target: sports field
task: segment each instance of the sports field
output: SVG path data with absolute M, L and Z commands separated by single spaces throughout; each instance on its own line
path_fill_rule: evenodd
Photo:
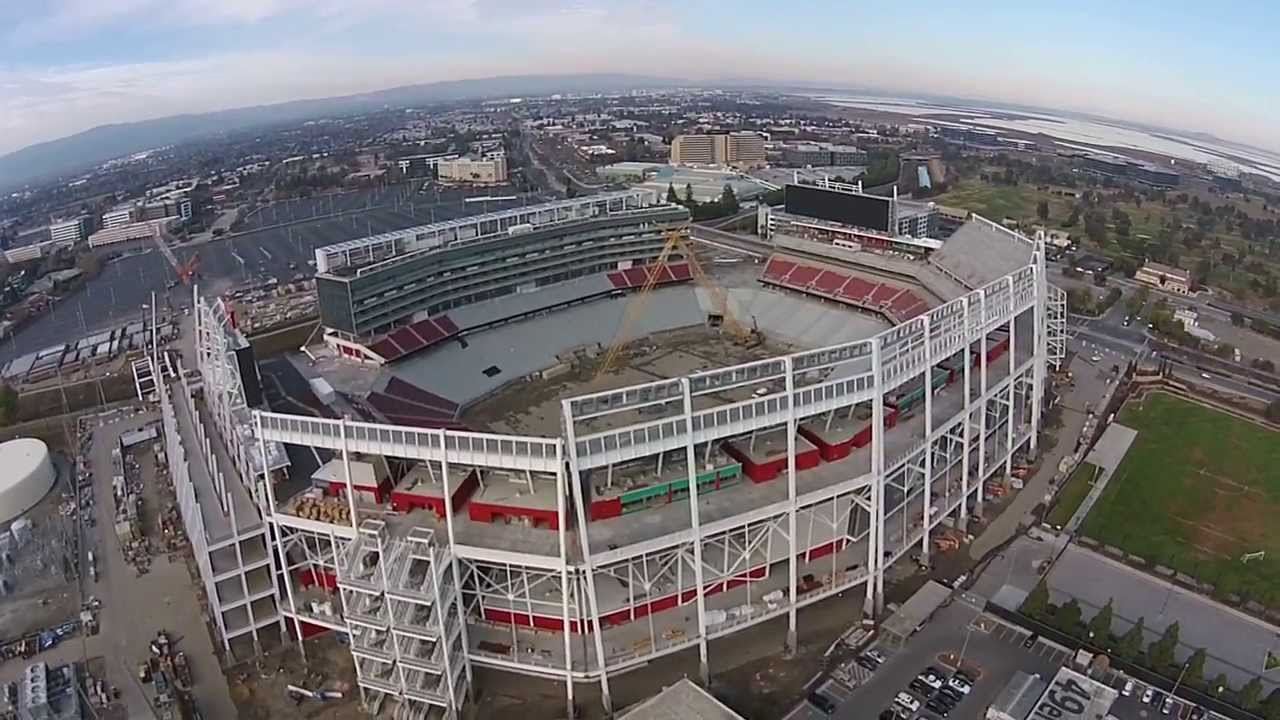
M 1140 403 L 1128 403 L 1118 421 L 1138 431 L 1138 436 L 1084 524 L 1082 534 L 1215 585 L 1217 594 L 1235 593 L 1280 608 L 1280 433 L 1162 393 L 1153 393 Z M 1265 552 L 1265 557 L 1241 561 L 1247 553 Z

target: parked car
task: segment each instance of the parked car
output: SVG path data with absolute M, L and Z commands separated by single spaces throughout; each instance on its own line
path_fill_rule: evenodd
M 964 698 L 964 694 L 957 690 L 949 686 L 947 686 L 940 689 L 938 695 L 946 698 L 954 703 L 957 703 Z
M 1173 698 L 1170 696 L 1165 698 L 1160 707 L 1161 714 L 1168 715 L 1171 711 L 1173 707 Z
M 1133 694 L 1135 687 L 1135 682 L 1131 679 L 1125 682 L 1121 690 L 1121 695 L 1125 697 L 1129 697 Z
M 873 648 L 866 651 L 864 655 L 875 661 L 877 665 L 885 663 L 886 657 L 879 649 Z
M 948 686 L 966 696 L 971 691 L 972 687 L 966 680 L 958 676 L 953 676 L 948 681 Z
M 1193 707 L 1189 716 L 1189 720 L 1203 720 L 1207 716 L 1207 712 L 1204 708 L 1197 706 Z
M 954 706 L 940 700 L 938 696 L 931 699 L 925 704 L 925 708 L 931 712 L 943 718 L 947 717 Z
M 829 697 L 819 692 L 810 692 L 807 699 L 809 703 L 826 715 L 832 715 L 837 710 L 837 703 Z
M 1032 648 L 1036 643 L 1039 639 L 1038 634 L 1032 633 L 1024 640 L 1023 645 L 1024 648 Z
M 913 713 L 919 710 L 920 706 L 920 702 L 908 693 L 904 691 L 898 693 L 894 700 L 895 704 Z
M 928 668 L 917 677 L 932 689 L 936 690 L 942 686 L 944 682 L 944 676 L 934 668 Z
M 1141 702 L 1144 704 L 1151 704 L 1154 698 L 1155 692 L 1153 688 L 1148 687 L 1144 692 L 1141 697 Z
M 875 671 L 878 667 L 878 663 L 873 659 L 864 654 L 859 656 L 855 660 L 856 664 L 869 671 Z

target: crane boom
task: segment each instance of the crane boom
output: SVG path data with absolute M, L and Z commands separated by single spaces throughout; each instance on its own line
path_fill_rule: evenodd
M 706 274 L 684 235 L 686 227 L 671 230 L 657 260 L 650 266 L 644 284 L 640 287 L 627 306 L 614 339 L 593 377 L 597 380 L 608 373 L 629 341 L 631 329 L 635 322 L 644 312 L 650 292 L 655 286 L 672 253 L 678 251 L 690 268 L 690 272 L 696 283 L 707 292 L 711 300 L 712 312 L 720 317 L 722 326 L 740 343 L 746 345 L 756 345 L 761 339 L 758 329 L 746 329 L 733 315 L 726 290 Z
M 609 348 L 595 375 L 597 379 L 607 373 L 614 363 L 629 339 L 630 330 L 636 319 L 642 314 L 648 298 L 649 292 L 655 285 L 671 254 L 681 243 L 681 233 L 685 228 L 678 228 L 669 232 L 665 243 L 656 261 L 649 266 L 649 271 L 641 288 L 624 310 L 624 314 L 613 342 Z

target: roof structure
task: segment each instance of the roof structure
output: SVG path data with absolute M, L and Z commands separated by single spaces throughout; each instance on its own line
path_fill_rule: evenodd
M 984 219 L 975 218 L 965 222 L 930 259 L 931 263 L 951 273 L 961 281 L 975 289 L 1003 276 L 1007 275 L 1030 263 L 1033 247 L 1018 235 Z
M 881 631 L 887 642 L 902 644 L 950 597 L 951 590 L 937 581 L 930 580 L 914 594 L 891 616 L 882 625 Z
M 656 695 L 624 712 L 619 716 L 619 720 L 743 720 L 743 717 L 721 703 L 706 691 L 686 678 L 664 689 Z
M 1030 711 L 1047 687 L 1047 683 L 1037 675 L 1017 671 L 1005 686 L 990 707 L 988 717 L 1013 720 L 1021 720 L 1029 715 Z

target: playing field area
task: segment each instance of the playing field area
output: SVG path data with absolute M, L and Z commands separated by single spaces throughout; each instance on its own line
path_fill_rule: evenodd
M 1140 403 L 1129 402 L 1118 421 L 1138 431 L 1138 436 L 1083 526 L 1084 535 L 1214 584 L 1219 594 L 1235 593 L 1280 607 L 1280 433 L 1161 393 L 1153 393 Z M 1265 557 L 1242 562 L 1244 555 L 1264 551 Z

